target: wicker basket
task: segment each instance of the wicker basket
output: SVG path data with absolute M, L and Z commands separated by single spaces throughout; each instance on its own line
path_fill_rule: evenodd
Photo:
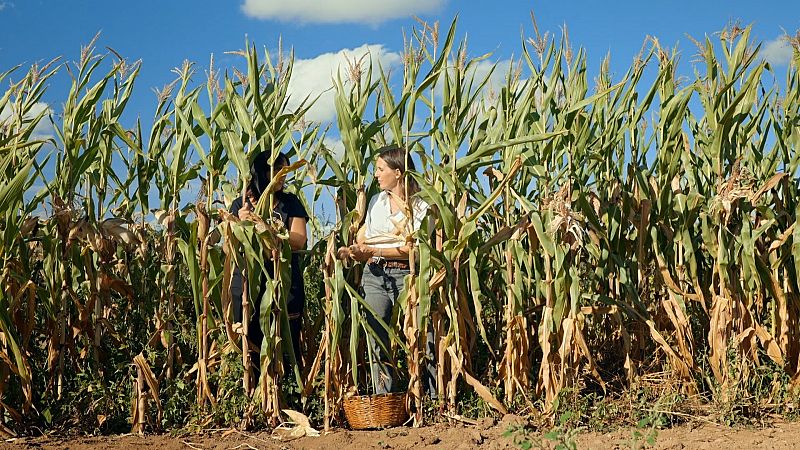
M 343 406 L 346 419 L 353 429 L 386 428 L 402 425 L 408 418 L 405 400 L 406 393 L 388 393 L 386 394 L 355 396 L 345 398 Z

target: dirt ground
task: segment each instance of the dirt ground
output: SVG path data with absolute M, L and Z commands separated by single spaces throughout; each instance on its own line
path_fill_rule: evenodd
M 471 449 L 491 450 L 520 448 L 511 438 L 503 436 L 503 432 L 520 419 L 509 415 L 498 423 L 491 419 L 485 419 L 475 424 L 439 424 L 418 429 L 402 427 L 377 431 L 360 431 L 338 430 L 322 436 L 279 440 L 269 433 L 247 433 L 231 430 L 220 430 L 186 436 L 152 435 L 128 435 L 62 438 L 54 437 L 21 438 L 6 441 L 0 445 L 0 449 L 72 449 L 76 450 L 131 449 L 165 450 L 208 449 L 222 450 L 257 449 L 283 450 L 296 449 L 320 450 L 325 449 L 347 450 L 366 449 Z M 652 449 L 707 449 L 720 450 L 743 449 L 785 449 L 800 448 L 800 423 L 776 422 L 765 428 L 730 428 L 701 423 L 687 424 L 667 430 L 658 430 Z M 644 438 L 634 439 L 634 429 L 622 429 L 606 434 L 579 432 L 573 439 L 578 449 L 620 449 L 643 448 Z M 544 443 L 544 448 L 553 448 L 556 443 L 543 438 L 541 434 L 533 433 L 527 437 L 533 449 L 540 448 L 540 442 Z

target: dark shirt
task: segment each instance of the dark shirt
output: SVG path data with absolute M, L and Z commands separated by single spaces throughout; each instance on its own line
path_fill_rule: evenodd
M 305 305 L 305 295 L 303 277 L 303 273 L 300 262 L 300 254 L 292 251 L 291 264 L 291 285 L 287 302 L 288 313 L 292 319 L 301 314 Z M 309 217 L 300 199 L 294 194 L 281 191 L 273 194 L 275 202 L 274 211 L 289 230 L 291 218 L 300 218 L 307 221 Z M 241 321 L 241 274 L 238 268 L 234 272 L 234 278 L 232 282 L 232 291 L 234 303 L 234 321 Z M 242 206 L 242 197 L 237 197 L 233 202 L 230 209 L 231 214 L 237 215 Z M 269 276 L 273 276 L 273 264 L 266 264 Z M 258 311 L 260 296 L 252 303 L 256 303 L 254 311 Z M 265 288 L 265 280 L 262 280 L 261 289 Z

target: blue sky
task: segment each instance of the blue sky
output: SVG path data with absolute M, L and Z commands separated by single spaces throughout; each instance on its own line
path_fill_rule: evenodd
M 78 57 L 81 45 L 87 43 L 100 30 L 99 47 L 109 46 L 131 60 L 142 59 L 143 67 L 129 112 L 149 118 L 155 105 L 151 88 L 160 87 L 174 79 L 170 70 L 187 58 L 205 68 L 212 53 L 216 55 L 217 66 L 231 66 L 234 57 L 223 52 L 243 48 L 246 36 L 258 45 L 274 48 L 282 35 L 285 47 L 293 46 L 297 59 L 295 91 L 298 97 L 330 87 L 330 75 L 341 61 L 341 51 L 367 48 L 387 65 L 398 64 L 403 32 L 414 26 L 413 14 L 446 27 L 455 15 L 459 15 L 459 36 L 467 35 L 472 56 L 494 51 L 493 60 L 501 62 L 519 54 L 521 30 L 531 36 L 530 10 L 535 12 L 540 30 L 558 34 L 566 23 L 573 45 L 585 47 L 593 70 L 610 50 L 615 74 L 622 75 L 648 34 L 657 37 L 664 46 L 680 46 L 686 75 L 692 72 L 688 62 L 695 49 L 686 34 L 699 38 L 719 30 L 732 20 L 754 25 L 754 37 L 765 42 L 766 56 L 771 59 L 779 72 L 784 71 L 791 52 L 777 40 L 785 30 L 791 34 L 800 28 L 800 2 L 794 1 L 627 1 L 606 2 L 582 1 L 533 1 L 499 0 L 491 2 L 445 0 L 243 0 L 203 2 L 181 0 L 122 2 L 91 0 L 0 0 L 0 71 L 17 64 L 27 65 L 59 56 L 72 60 Z M 46 99 L 56 104 L 64 98 L 67 81 L 66 73 L 54 80 Z M 322 105 L 316 113 L 318 120 L 330 119 L 331 110 Z
M 18 64 L 25 66 L 61 56 L 66 60 L 78 60 L 81 45 L 88 43 L 97 32 L 101 32 L 98 48 L 110 47 L 131 61 L 142 59 L 143 65 L 134 95 L 127 109 L 127 121 L 140 116 L 147 126 L 156 104 L 152 89 L 161 87 L 175 79 L 171 70 L 187 59 L 198 63 L 201 75 L 213 52 L 217 68 L 231 67 L 238 57 L 224 54 L 244 47 L 245 39 L 273 50 L 282 36 L 284 48 L 293 47 L 297 59 L 290 91 L 298 100 L 331 87 L 331 76 L 347 54 L 351 56 L 368 51 L 387 68 L 399 67 L 404 33 L 416 25 L 413 15 L 431 22 L 439 20 L 444 30 L 458 14 L 458 37 L 468 36 L 470 56 L 493 52 L 489 62 L 503 64 L 520 53 L 520 37 L 534 34 L 529 13 L 534 10 L 540 31 L 558 35 L 566 24 L 573 47 L 585 47 L 592 74 L 609 51 L 612 56 L 612 75 L 623 76 L 647 35 L 656 36 L 665 47 L 678 46 L 682 56 L 679 72 L 692 76 L 691 57 L 696 51 L 687 34 L 699 39 L 721 30 L 728 22 L 740 20 L 742 25 L 753 24 L 753 37 L 765 43 L 761 54 L 771 62 L 779 77 L 788 66 L 791 50 L 779 40 L 785 31 L 793 35 L 800 27 L 800 1 L 693 0 L 661 1 L 542 1 L 496 0 L 491 2 L 444 0 L 234 0 L 223 1 L 146 0 L 122 2 L 91 0 L 0 0 L 0 71 Z M 70 82 L 64 70 L 53 81 L 43 103 L 57 114 Z M 323 122 L 335 120 L 331 93 L 324 95 L 310 113 L 308 119 Z

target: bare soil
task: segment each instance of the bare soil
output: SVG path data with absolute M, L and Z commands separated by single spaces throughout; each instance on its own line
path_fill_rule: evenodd
M 374 431 L 353 431 L 339 429 L 322 436 L 279 440 L 269 432 L 247 433 L 234 430 L 221 430 L 181 436 L 161 435 L 126 435 L 83 437 L 44 437 L 11 439 L 0 444 L 0 449 L 72 449 L 76 450 L 129 449 L 168 450 L 205 449 L 268 449 L 272 450 L 297 449 L 319 450 L 326 449 L 344 450 L 367 449 L 470 449 L 493 450 L 518 448 L 512 438 L 502 436 L 508 427 L 521 419 L 508 415 L 498 423 L 492 419 L 485 419 L 474 425 L 456 424 L 440 424 L 416 429 L 403 427 Z M 775 422 L 764 428 L 729 428 L 716 425 L 695 423 L 658 431 L 652 449 L 708 449 L 719 450 L 742 449 L 787 449 L 800 448 L 800 423 L 788 422 Z M 578 449 L 619 449 L 644 448 L 643 438 L 634 438 L 635 429 L 621 429 L 610 433 L 579 432 L 574 439 Z M 529 436 L 534 448 L 539 448 L 537 439 L 544 443 L 544 448 L 552 448 L 554 443 L 543 438 L 540 433 Z

